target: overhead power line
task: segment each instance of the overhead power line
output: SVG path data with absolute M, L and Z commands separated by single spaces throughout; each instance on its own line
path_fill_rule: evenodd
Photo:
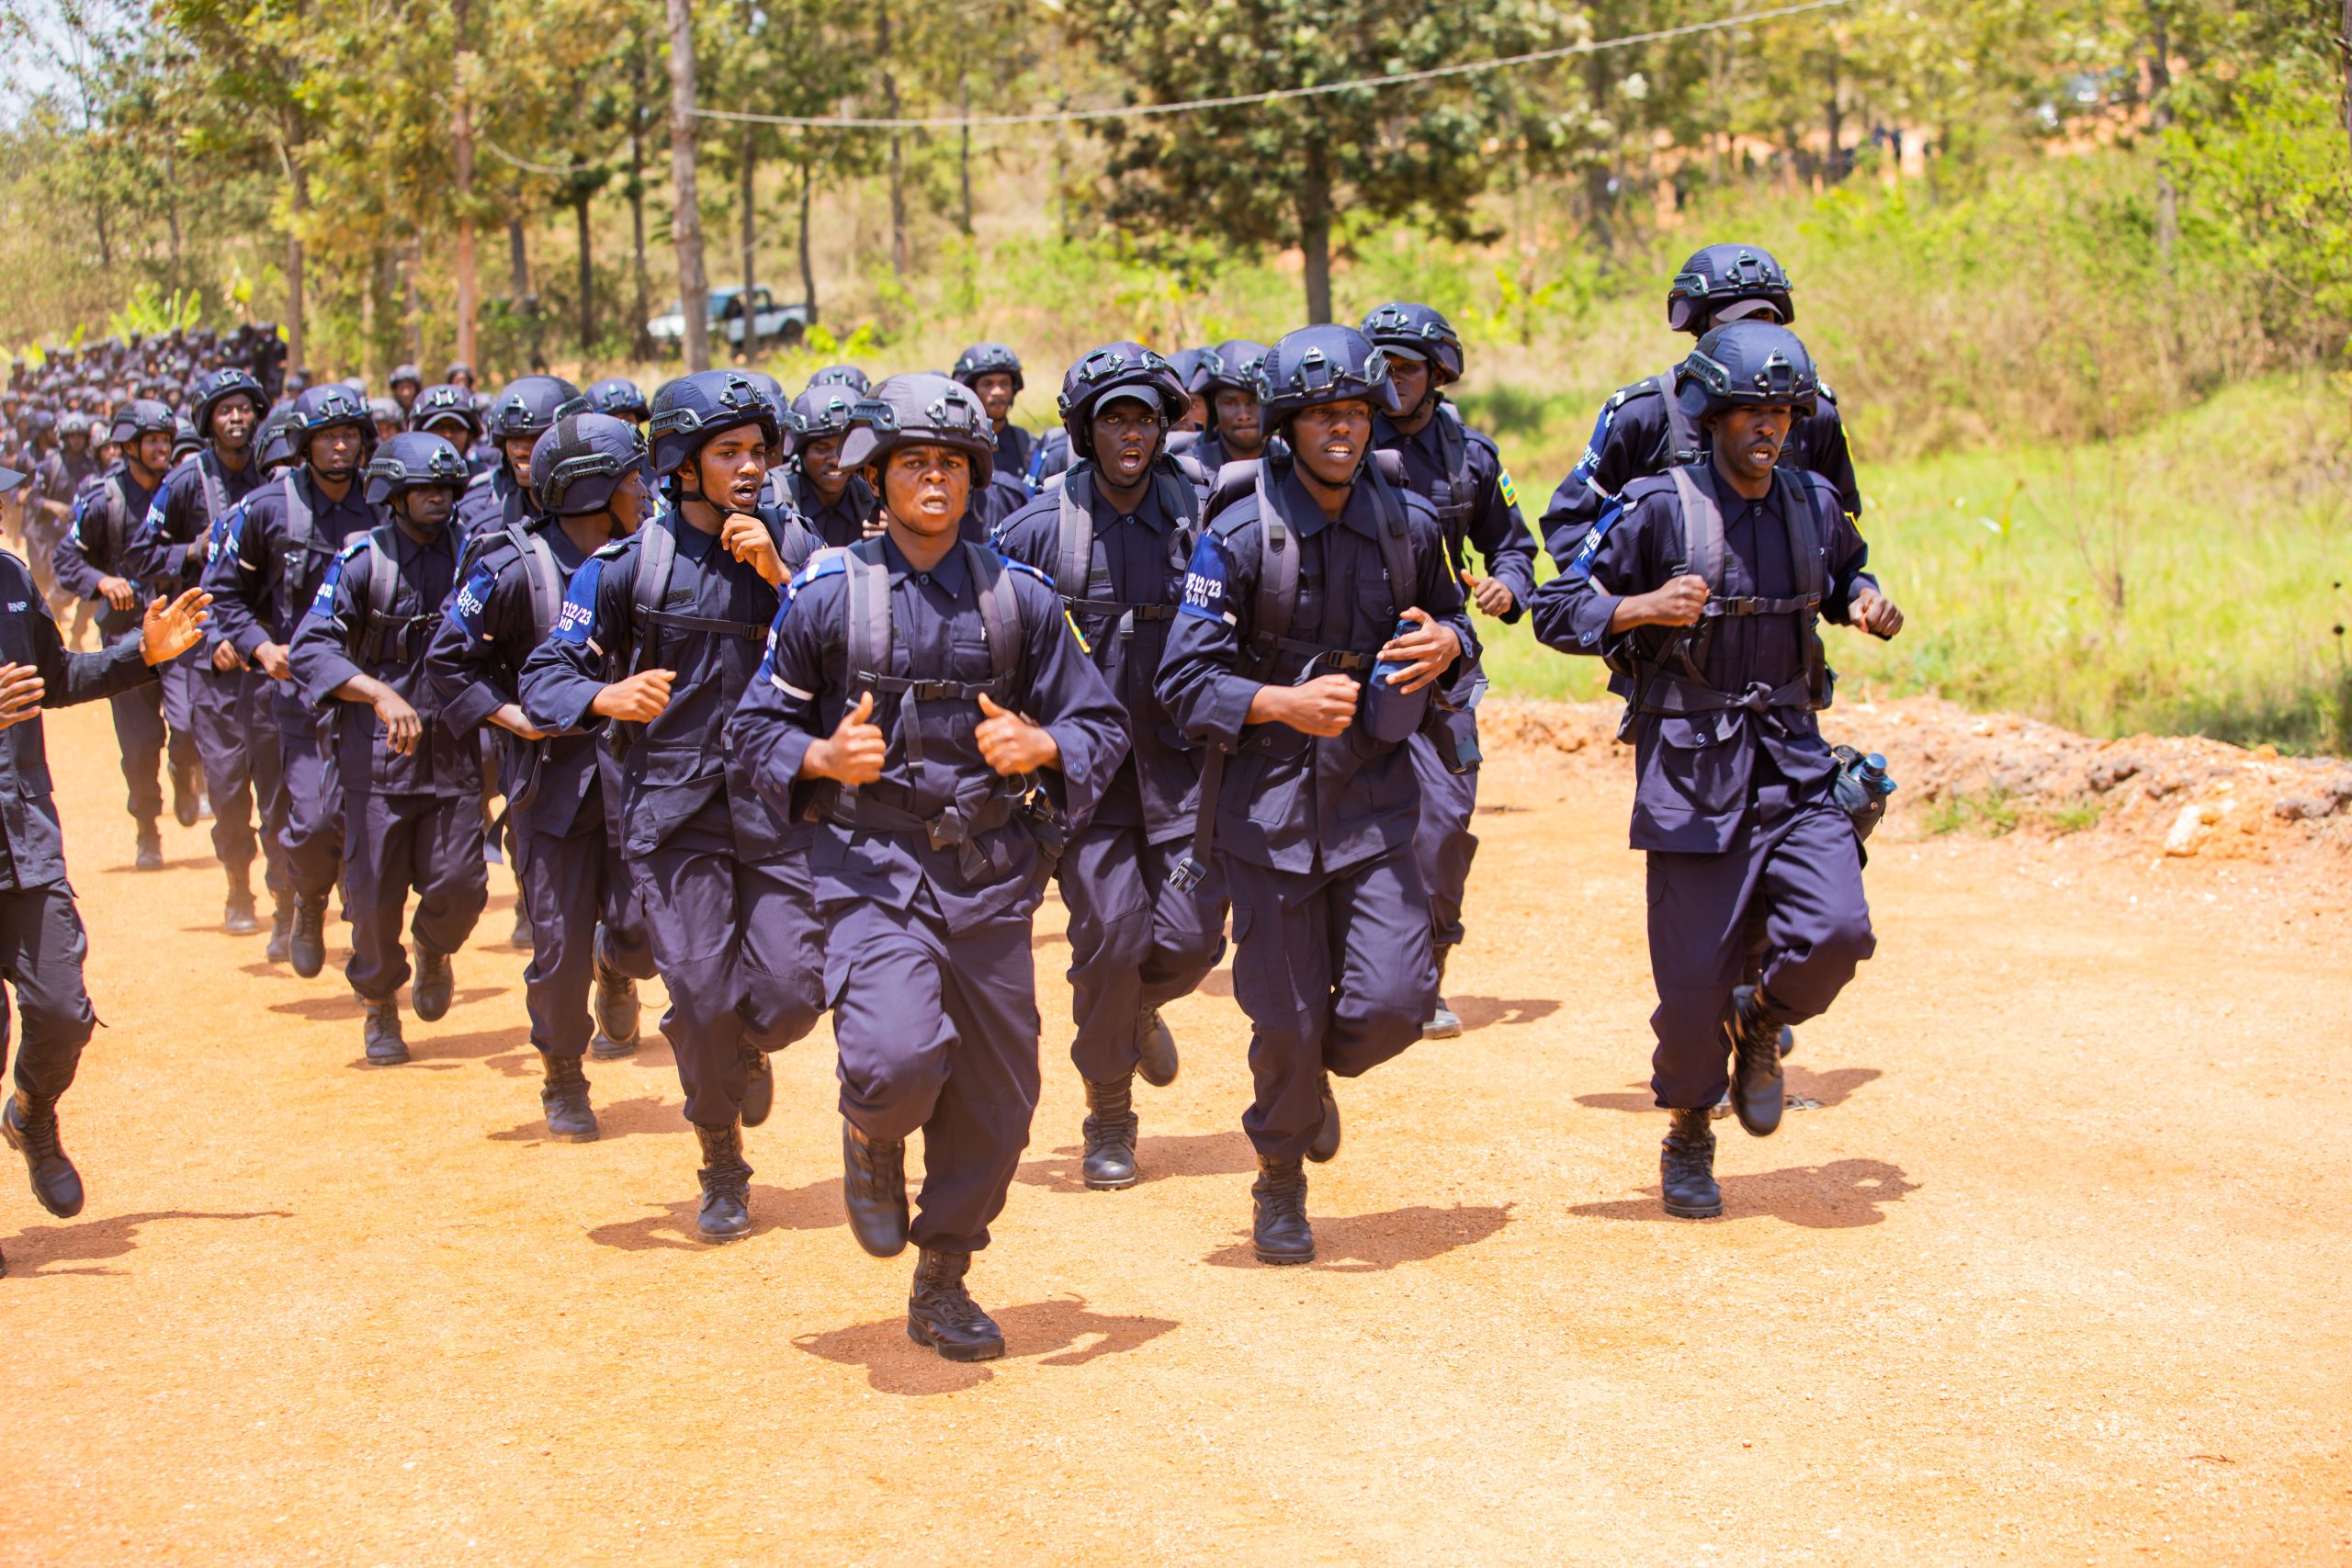
M 921 118 L 786 116 L 698 107 L 692 112 L 703 118 L 810 129 L 905 130 L 954 130 L 967 128 L 1009 127 L 1137 118 L 1250 106 L 1364 90 L 1377 90 L 1577 57 L 1648 43 L 1672 40 L 1855 5 L 1859 0 L 1806 0 L 1800 4 L 1603 39 L 1591 40 L 1515 55 L 1393 74 L 1226 96 L 1102 108 L 1050 110 L 1028 113 Z
M 525 171 L 565 179 L 582 171 L 579 166 L 551 165 L 530 161 L 510 152 L 488 138 L 480 138 L 480 146 L 509 164 Z

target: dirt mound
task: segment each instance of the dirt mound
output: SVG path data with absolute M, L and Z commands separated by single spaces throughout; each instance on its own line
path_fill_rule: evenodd
M 1966 828 L 1993 832 L 2085 833 L 2169 856 L 2284 862 L 2309 860 L 2336 867 L 2352 858 L 2352 761 L 2284 757 L 2268 746 L 2248 750 L 2203 738 L 2140 736 L 2103 741 L 2015 715 L 1979 715 L 1940 698 L 1913 697 L 1896 701 L 1842 703 L 1823 718 L 1830 740 L 1884 754 L 1897 784 L 1892 820 L 1931 833 Z M 1482 735 L 1490 748 L 1546 747 L 1584 762 L 1630 768 L 1630 749 L 1617 741 L 1618 703 L 1568 704 L 1497 699 L 1483 707 Z

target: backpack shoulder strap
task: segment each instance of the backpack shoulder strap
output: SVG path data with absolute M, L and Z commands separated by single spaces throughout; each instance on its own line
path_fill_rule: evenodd
M 1680 408 L 1671 370 L 1654 377 L 1652 382 L 1662 396 L 1668 426 L 1670 450 L 1668 457 L 1671 466 L 1679 467 L 1697 462 L 1705 451 L 1703 434 L 1693 420 Z
M 545 641 L 551 633 L 564 596 L 565 581 L 543 531 L 525 529 L 519 523 L 503 525 L 503 533 L 515 549 L 524 566 L 530 592 L 535 627 L 538 640 Z
M 1383 475 L 1368 476 L 1378 517 L 1378 544 L 1391 594 L 1392 607 L 1398 614 L 1416 602 L 1418 579 L 1412 554 L 1408 514 L 1402 490 L 1390 484 Z
M 670 527 L 658 520 L 640 530 L 641 542 L 632 586 L 631 600 L 636 636 L 636 654 L 629 672 L 646 668 L 655 645 L 657 629 L 653 616 L 662 609 L 667 594 L 675 558 L 676 539 Z
M 1795 597 L 1817 601 L 1825 595 L 1825 570 L 1816 502 L 1826 484 L 1809 472 L 1802 479 L 1777 467 L 1773 472 L 1783 514 L 1787 519 L 1788 544 L 1792 553 Z
M 888 676 L 892 633 L 888 568 L 881 556 L 878 541 L 863 541 L 842 548 L 841 557 L 846 568 L 847 590 L 843 597 L 846 615 L 845 644 L 852 690 L 874 690 L 876 680 Z
M 1057 507 L 1059 534 L 1055 582 L 1065 602 L 1110 597 L 1106 569 L 1100 567 L 1091 507 L 1093 489 L 1090 470 L 1071 470 L 1060 488 Z M 1099 572 L 1104 580 L 1098 593 L 1095 580 Z
M 370 553 L 370 561 L 366 595 L 366 605 L 370 614 L 382 617 L 391 617 L 396 610 L 400 584 L 395 540 L 391 537 L 389 526 L 379 526 L 368 533 L 367 539 Z
M 289 468 L 283 478 L 283 491 L 286 500 L 286 514 L 284 525 L 285 543 L 289 551 L 308 549 L 314 531 L 314 517 L 299 482 L 297 468 Z
M 1023 644 L 1021 614 L 1012 571 L 995 552 L 967 541 L 964 547 L 982 616 L 985 636 L 989 649 L 992 679 L 1008 703 L 1011 697 L 1011 682 L 1019 664 Z
M 1222 512 L 1242 497 L 1257 492 L 1261 463 L 1260 459 L 1242 459 L 1224 464 L 1216 472 L 1211 485 L 1211 493 L 1203 513 L 1204 523 L 1214 522 Z
M 1697 482 L 1688 466 L 1676 466 L 1669 473 L 1680 502 L 1684 533 L 1684 570 L 1705 579 L 1711 594 L 1721 594 L 1724 579 L 1724 524 L 1721 510 L 1707 489 Z
M 1259 542 L 1259 578 L 1253 605 L 1253 632 L 1260 637 L 1280 640 L 1288 637 L 1299 591 L 1302 543 L 1271 503 L 1262 464 L 1252 464 L 1258 505 Z

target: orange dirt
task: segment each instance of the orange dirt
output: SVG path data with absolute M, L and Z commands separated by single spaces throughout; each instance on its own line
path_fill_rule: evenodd
M 107 716 L 83 708 L 50 723 L 103 1030 L 63 1115 L 93 1197 L 78 1220 L 51 1222 L 11 1173 L 0 1196 L 8 1455 L 0 1471 L 0 1562 L 24 1563 L 1513 1562 L 2315 1562 L 2352 1554 L 2347 1068 L 2341 860 L 2311 870 L 2167 857 L 2116 835 L 1926 838 L 1915 806 L 1872 840 L 1881 953 L 1830 1018 L 1803 1029 L 1790 1088 L 1814 1103 L 1762 1144 L 1721 1122 L 1725 1218 L 1673 1223 L 1657 1210 L 1639 859 L 1624 850 L 1625 770 L 1606 747 L 1498 746 L 1454 1000 L 1471 1028 L 1341 1088 L 1348 1145 L 1311 1183 L 1321 1262 L 1276 1271 L 1249 1258 L 1246 1032 L 1223 983 L 1171 1010 L 1186 1067 L 1171 1090 L 1141 1092 L 1147 1181 L 1124 1194 L 1081 1190 L 1057 909 L 1040 920 L 1048 1071 L 1032 1149 L 974 1286 L 1007 1331 L 1009 1359 L 957 1368 L 908 1344 L 899 1324 L 910 1262 L 866 1259 L 842 1221 L 831 1045 L 823 1031 L 781 1057 L 777 1115 L 751 1137 L 756 1234 L 721 1250 L 692 1239 L 695 1152 L 665 1049 L 592 1070 L 605 1139 L 581 1148 L 543 1140 L 503 875 L 447 1021 L 410 1026 L 413 1066 L 361 1067 L 356 1009 L 334 972 L 305 984 L 217 931 L 220 885 L 201 833 L 166 825 L 167 873 L 134 875 Z

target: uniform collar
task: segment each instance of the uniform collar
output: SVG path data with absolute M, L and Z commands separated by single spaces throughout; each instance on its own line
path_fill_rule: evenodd
M 1285 523 L 1302 537 L 1313 537 L 1331 523 L 1306 489 L 1294 464 L 1285 466 L 1279 479 L 1268 487 L 1269 498 Z M 1378 539 L 1374 503 L 1361 477 L 1351 486 L 1338 524 L 1367 539 Z
M 1752 504 L 1770 515 L 1779 516 L 1781 512 L 1780 500 L 1782 488 L 1777 481 L 1765 497 L 1754 502 L 1736 491 L 1718 470 L 1710 456 L 1701 466 L 1703 471 L 1702 482 L 1708 486 L 1727 523 L 1736 521 Z
M 967 554 L 960 542 L 950 549 L 935 568 L 926 574 L 918 574 L 887 533 L 880 536 L 883 559 L 889 572 L 889 581 L 893 587 L 906 581 L 924 575 L 954 598 L 962 599 L 968 581 Z
M 1097 471 L 1090 459 L 1081 469 L 1087 479 L 1088 505 L 1099 531 L 1126 521 L 1134 521 L 1156 532 L 1166 533 L 1172 525 L 1160 503 L 1159 478 L 1160 471 L 1156 458 L 1154 467 L 1148 470 L 1142 498 L 1136 510 L 1128 514 L 1118 513 L 1097 481 Z M 1074 483 L 1080 470 L 1073 470 L 1064 484 Z

